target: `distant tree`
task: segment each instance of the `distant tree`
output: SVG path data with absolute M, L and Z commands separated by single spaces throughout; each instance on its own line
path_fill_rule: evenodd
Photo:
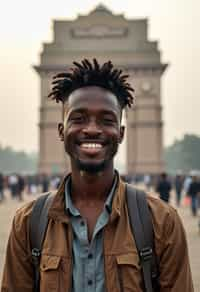
M 182 170 L 184 172 L 188 172 L 193 169 L 198 170 L 200 170 L 200 154 L 199 156 L 200 148 L 200 136 L 189 134 L 185 134 L 187 135 L 184 135 L 183 139 L 177 140 L 170 146 L 165 149 L 165 160 L 168 172 L 174 173 L 178 170 Z
M 34 153 L 29 154 L 22 151 L 16 151 L 11 148 L 12 147 L 8 147 L 2 148 L 4 147 L 0 146 L 0 172 L 7 174 L 8 173 L 14 173 L 12 172 L 21 173 L 35 173 L 37 170 L 37 155 L 38 154 Z

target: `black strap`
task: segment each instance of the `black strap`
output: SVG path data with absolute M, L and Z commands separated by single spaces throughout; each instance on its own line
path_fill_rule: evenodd
M 153 284 L 158 281 L 156 259 L 154 251 L 154 244 L 153 227 L 151 219 L 151 215 L 149 209 L 146 198 L 146 194 L 141 190 L 137 190 L 128 184 L 126 184 L 126 189 L 127 203 L 130 221 L 131 228 L 133 233 L 140 259 L 142 268 L 145 290 L 147 292 L 151 292 L 155 291 L 152 287 L 156 287 L 156 292 L 157 290 L 158 284 Z
M 53 194 L 51 193 L 45 193 L 45 194 L 41 196 L 36 200 L 31 213 L 30 222 L 30 243 L 31 247 L 32 259 L 34 267 L 34 274 L 35 272 L 34 279 L 34 292 L 39 292 L 40 278 L 39 269 L 41 252 L 42 246 L 46 231 L 48 223 L 48 211 L 53 199 Z

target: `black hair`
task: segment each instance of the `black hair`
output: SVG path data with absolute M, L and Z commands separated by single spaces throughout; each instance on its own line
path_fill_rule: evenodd
M 53 86 L 52 90 L 48 96 L 48 97 L 57 102 L 61 101 L 64 103 L 68 98 L 71 93 L 75 90 L 82 87 L 91 86 L 97 86 L 102 87 L 110 91 L 115 94 L 122 109 L 127 106 L 131 107 L 133 103 L 134 99 L 133 92 L 135 91 L 127 81 L 128 75 L 122 75 L 122 70 L 117 69 L 113 68 L 113 65 L 111 61 L 105 62 L 101 67 L 95 58 L 92 63 L 86 59 L 85 59 L 80 62 L 82 63 L 74 62 L 73 63 L 75 66 L 68 72 L 59 73 L 53 77 L 54 81 L 52 82 Z

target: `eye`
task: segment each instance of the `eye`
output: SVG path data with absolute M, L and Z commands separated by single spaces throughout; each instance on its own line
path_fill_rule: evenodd
M 111 124 L 115 123 L 115 119 L 113 117 L 109 116 L 104 116 L 102 119 L 103 123 L 110 124 Z
M 114 122 L 113 121 L 112 119 L 106 118 L 105 117 L 104 121 L 110 123 Z
M 71 116 L 70 120 L 76 123 L 80 123 L 84 121 L 84 117 L 81 115 L 73 115 L 75 116 Z

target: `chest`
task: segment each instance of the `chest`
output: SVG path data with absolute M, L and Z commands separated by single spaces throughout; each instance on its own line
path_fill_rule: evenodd
M 71 291 L 69 287 L 72 285 L 72 275 L 80 275 L 80 269 L 87 272 L 87 275 L 83 274 L 81 278 L 84 282 L 84 288 L 72 291 L 96 291 L 91 284 L 99 282 L 101 287 L 106 287 L 99 290 L 100 291 L 114 292 L 129 291 L 136 291 L 141 292 L 141 276 L 138 257 L 136 249 L 131 237 L 127 223 L 124 216 L 113 223 L 109 222 L 105 227 L 100 250 L 96 249 L 96 259 L 85 256 L 86 265 L 82 261 L 82 256 L 77 262 L 77 258 L 72 257 L 72 246 L 74 242 L 72 239 L 72 229 L 58 222 L 50 222 L 46 239 L 44 243 L 44 248 L 41 263 L 41 291 L 56 291 L 58 292 Z M 96 218 L 99 214 L 90 210 L 93 213 L 87 212 L 86 213 L 89 223 L 90 216 L 96 214 Z M 88 256 L 92 251 L 88 250 Z M 85 216 L 83 212 L 81 216 Z M 76 287 L 81 283 L 77 283 Z M 88 207 L 86 211 L 89 211 Z
M 79 211 L 81 215 L 82 219 L 83 218 L 87 225 L 88 233 L 88 238 L 90 242 L 92 238 L 92 237 L 97 221 L 99 217 L 103 211 L 104 204 L 102 203 L 103 204 L 98 204 L 95 206 L 96 205 L 88 206 L 83 206 L 79 207 Z

